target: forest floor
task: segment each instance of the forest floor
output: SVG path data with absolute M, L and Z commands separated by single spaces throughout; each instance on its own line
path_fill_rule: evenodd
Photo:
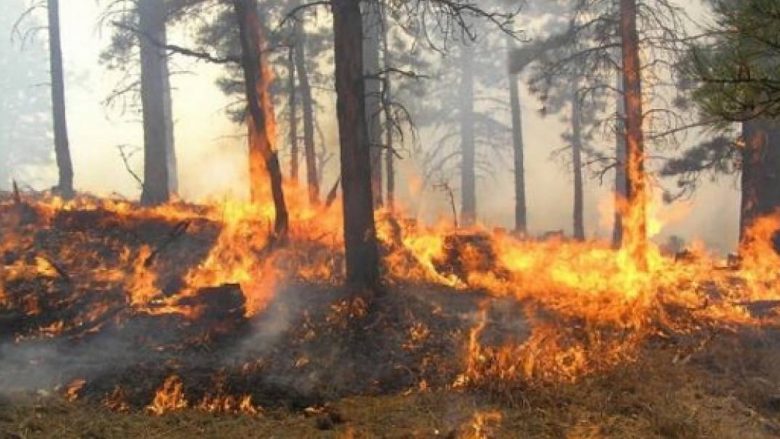
M 574 384 L 530 389 L 510 400 L 463 391 L 437 390 L 404 394 L 347 397 L 327 403 L 329 416 L 309 415 L 304 411 L 285 408 L 268 409 L 255 416 L 204 413 L 196 410 L 183 410 L 156 417 L 143 412 L 117 413 L 98 405 L 82 402 L 68 402 L 58 396 L 22 395 L 4 398 L 0 403 L 0 437 L 101 438 L 135 437 L 154 438 L 224 437 L 291 438 L 374 438 L 492 437 L 504 438 L 767 438 L 780 436 L 780 398 L 772 392 L 778 388 L 777 354 L 759 350 L 743 359 L 744 351 L 727 353 L 733 346 L 723 346 L 722 364 L 712 355 L 706 362 L 695 361 L 675 366 L 669 353 L 660 351 L 624 368 Z M 762 362 L 768 369 L 744 371 L 731 369 L 746 360 Z
M 531 329 L 522 304 L 480 292 L 418 283 L 395 283 L 369 309 L 334 284 L 292 281 L 280 286 L 260 313 L 247 317 L 243 295 L 235 284 L 205 288 L 175 305 L 196 314 L 162 313 L 166 291 L 179 292 L 184 274 L 205 259 L 219 234 L 217 225 L 197 217 L 182 229 L 180 219 L 128 215 L 100 208 L 42 213 L 37 207 L 0 203 L 0 438 L 239 437 L 339 438 L 343 437 L 584 438 L 757 438 L 780 437 L 780 330 L 775 327 L 714 330 L 703 324 L 689 334 L 660 333 L 647 339 L 635 352 L 610 367 L 566 381 L 512 381 L 511 385 L 458 385 L 469 360 L 469 338 L 478 323 L 486 323 L 479 342 L 499 346 L 528 339 Z M 136 305 L 127 288 L 152 285 L 161 296 Z M 250 411 L 235 401 L 251 396 Z M 144 269 L 158 273 L 151 282 L 143 275 Z M 554 324 L 575 326 L 577 322 L 562 319 Z M 152 257 L 141 249 L 156 248 Z M 596 339 L 607 332 L 584 335 Z

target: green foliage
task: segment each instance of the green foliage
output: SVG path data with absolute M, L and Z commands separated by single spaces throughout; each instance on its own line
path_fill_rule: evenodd
M 780 3 L 774 0 L 712 0 L 716 22 L 710 31 L 711 37 L 707 41 L 692 48 L 687 65 L 688 72 L 701 84 L 693 95 L 705 114 L 727 121 L 741 121 L 761 117 L 773 118 L 780 116 Z
M 703 175 L 708 175 L 713 178 L 721 174 L 735 174 L 739 169 L 739 151 L 734 141 L 734 135 L 729 136 L 723 135 L 697 145 L 688 149 L 679 157 L 667 161 L 661 171 L 661 177 L 677 177 L 677 184 L 676 191 L 664 193 L 666 201 L 672 201 L 679 198 L 692 195 Z

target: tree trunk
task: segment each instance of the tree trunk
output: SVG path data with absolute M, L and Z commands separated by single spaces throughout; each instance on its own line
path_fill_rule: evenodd
M 166 53 L 155 42 L 164 41 L 165 23 L 165 6 L 157 0 L 139 0 L 138 6 L 139 24 L 142 34 L 139 38 L 141 49 L 141 87 L 143 114 L 144 148 L 144 178 L 141 202 L 145 205 L 157 205 L 169 202 L 169 180 L 167 151 L 168 139 L 166 132 L 165 67 Z
M 303 114 L 304 146 L 304 153 L 306 165 L 307 184 L 310 204 L 315 205 L 319 205 L 320 187 L 317 168 L 317 161 L 314 136 L 315 136 L 314 106 L 311 88 L 309 81 L 305 52 L 306 34 L 303 25 L 300 21 L 296 21 L 294 30 L 295 34 L 295 66 L 299 83 Z
M 332 0 L 335 59 L 335 77 L 337 97 L 337 112 L 340 140 L 340 151 L 343 199 L 343 212 L 347 281 L 351 286 L 375 291 L 379 281 L 379 260 L 376 236 L 371 185 L 371 167 L 370 146 L 366 121 L 362 50 L 363 38 L 362 21 L 359 0 Z
M 524 145 L 522 119 L 522 110 L 520 98 L 520 93 L 517 75 L 509 72 L 509 84 L 512 126 L 514 159 L 515 199 L 515 232 L 520 235 L 527 235 L 527 218 L 525 184 L 524 157 Z M 514 45 L 514 40 L 509 36 L 509 44 L 510 50 Z
M 623 217 L 624 236 L 623 247 L 627 249 L 640 268 L 646 268 L 647 233 L 646 218 L 647 188 L 644 167 L 644 151 L 641 71 L 639 53 L 639 43 L 637 27 L 637 9 L 636 0 L 620 0 L 620 28 L 622 44 L 622 57 L 626 120 L 626 136 L 627 158 L 626 162 L 627 188 L 627 205 Z
M 73 179 L 73 170 L 69 146 L 66 117 L 66 112 L 64 92 L 64 77 L 60 33 L 59 10 L 59 0 L 48 0 L 48 25 L 50 60 L 51 88 L 54 131 L 55 154 L 59 173 L 59 180 L 55 192 L 66 199 L 74 196 Z
M 618 92 L 616 106 L 616 114 L 615 137 L 616 141 L 615 186 L 615 208 L 613 228 L 613 247 L 618 248 L 622 247 L 623 232 L 622 215 L 622 211 L 621 207 L 625 202 L 627 195 L 627 183 L 625 169 L 626 159 L 625 106 L 622 71 L 617 71 L 616 88 Z
M 288 214 L 284 197 L 282 182 L 282 175 L 277 153 L 273 145 L 275 134 L 274 116 L 271 99 L 269 95 L 270 75 L 263 49 L 265 48 L 256 0 L 233 0 L 239 27 L 242 52 L 242 65 L 248 109 L 250 172 L 255 171 L 262 159 L 269 177 L 275 212 L 275 222 L 274 229 L 276 238 L 282 240 L 286 238 L 288 227 Z M 259 195 L 259 176 L 251 174 L 253 202 L 257 202 Z
M 574 185 L 573 216 L 573 226 L 574 238 L 579 241 L 585 241 L 584 220 L 584 203 L 583 186 L 582 163 L 582 128 L 581 123 L 582 117 L 581 104 L 578 94 L 579 89 L 577 80 L 572 80 L 572 112 L 571 116 L 572 130 L 572 160 Z
M 391 105 L 393 97 L 392 92 L 392 79 L 389 74 L 386 74 L 383 81 L 383 93 L 385 101 L 383 105 L 385 117 L 386 145 L 387 150 L 385 155 L 387 191 L 386 194 L 386 205 L 391 214 L 395 209 L 395 149 L 394 132 L 395 128 L 393 120 Z M 382 40 L 384 55 L 384 64 L 385 70 L 393 66 L 391 49 L 388 43 L 389 30 L 386 6 L 383 5 L 382 14 L 382 25 L 383 29 Z
M 288 59 L 288 75 L 289 117 L 289 137 L 291 158 L 290 167 L 290 178 L 293 183 L 297 185 L 299 178 L 299 159 L 298 136 L 297 105 L 297 93 L 295 63 L 295 49 L 293 45 L 289 50 Z
M 780 125 L 776 122 L 764 119 L 743 122 L 743 136 L 744 146 L 741 150 L 742 160 L 741 190 L 742 194 L 740 224 L 740 243 L 746 244 L 747 232 L 759 218 L 776 213 L 780 206 Z M 777 242 L 774 247 L 779 248 Z
M 461 58 L 460 111 L 461 159 L 461 195 L 462 199 L 461 212 L 461 224 L 467 227 L 474 225 L 476 221 L 476 152 L 474 118 L 474 76 L 473 59 L 475 51 L 473 45 L 467 44 L 462 47 Z
M 371 178 L 373 197 L 375 208 L 383 205 L 382 182 L 382 132 L 381 123 L 382 109 L 380 72 L 380 52 L 382 37 L 382 17 L 379 3 L 375 0 L 370 0 L 363 3 L 363 27 L 364 39 L 363 48 L 365 83 L 366 117 L 369 139 L 372 171 Z

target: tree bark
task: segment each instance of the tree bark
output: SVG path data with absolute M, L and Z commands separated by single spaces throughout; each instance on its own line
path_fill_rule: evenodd
M 166 160 L 168 171 L 168 186 L 170 194 L 177 194 L 179 190 L 178 169 L 178 163 L 175 145 L 174 123 L 173 112 L 172 91 L 169 67 L 168 63 L 169 59 L 166 55 L 162 61 L 163 75 L 164 102 L 166 140 Z M 164 24 L 160 32 L 160 41 L 163 45 L 167 44 L 167 30 Z
M 145 205 L 157 205 L 169 202 L 169 180 L 167 151 L 168 139 L 166 132 L 165 75 L 166 52 L 155 42 L 163 41 L 165 29 L 165 11 L 163 3 L 156 0 L 139 0 L 138 5 L 139 24 L 142 35 L 139 36 L 141 49 L 141 89 L 143 113 L 144 148 L 144 178 L 141 201 Z
M 277 239 L 285 240 L 288 229 L 288 216 L 282 184 L 282 175 L 278 155 L 273 146 L 275 125 L 272 104 L 269 92 L 270 73 L 263 50 L 265 46 L 257 6 L 256 0 L 233 0 L 236 16 L 238 21 L 242 52 L 242 65 L 248 109 L 250 173 L 254 171 L 254 175 L 250 175 L 252 182 L 252 192 L 253 202 L 257 202 L 261 188 L 257 168 L 263 162 L 269 178 L 275 211 L 275 220 L 274 231 Z
M 383 104 L 385 116 L 386 145 L 387 149 L 385 156 L 386 172 L 386 206 L 391 213 L 395 210 L 395 146 L 394 133 L 395 127 L 393 121 L 391 106 L 393 97 L 392 82 L 390 75 L 386 75 L 383 81 L 383 93 L 385 101 Z M 389 30 L 386 6 L 383 6 L 382 13 L 382 25 L 383 29 L 382 40 L 384 55 L 384 62 L 385 70 L 393 66 L 391 49 L 388 43 Z
M 461 143 L 461 195 L 462 199 L 461 210 L 461 224 L 467 227 L 474 225 L 476 221 L 477 202 L 476 197 L 476 152 L 474 118 L 474 70 L 473 65 L 474 47 L 467 44 L 462 47 L 461 56 L 460 112 L 459 110 Z
M 59 173 L 58 186 L 54 189 L 59 195 L 67 199 L 74 195 L 72 162 L 70 153 L 67 127 L 64 88 L 64 76 L 60 32 L 59 9 L 59 0 L 48 0 L 48 27 L 50 58 L 51 87 L 54 131 L 55 155 Z
M 618 92 L 616 106 L 616 115 L 615 136 L 616 142 L 615 146 L 616 150 L 615 177 L 615 208 L 613 228 L 613 247 L 618 248 L 622 247 L 623 231 L 622 211 L 621 206 L 625 203 L 627 195 L 626 158 L 625 106 L 623 81 L 622 76 L 622 71 L 617 71 L 616 88 Z
M 527 214 L 525 184 L 524 157 L 524 145 L 522 119 L 522 111 L 518 81 L 518 76 L 509 71 L 509 83 L 514 159 L 515 207 L 515 232 L 520 235 L 527 235 Z M 513 38 L 509 37 L 510 49 L 514 46 Z
M 290 166 L 290 178 L 293 183 L 297 185 L 299 178 L 299 159 L 298 136 L 297 103 L 297 89 L 296 80 L 295 57 L 295 49 L 293 45 L 289 50 L 288 61 L 288 70 L 289 122 L 289 135 L 291 159 Z
M 374 204 L 375 208 L 383 205 L 382 181 L 382 132 L 381 123 L 382 109 L 380 72 L 380 52 L 382 37 L 382 17 L 379 3 L 375 0 L 370 0 L 362 3 L 364 7 L 363 14 L 363 25 L 364 41 L 363 48 L 365 84 L 366 118 L 368 129 L 369 140 L 371 148 L 370 152 L 372 169 L 371 180 Z
M 741 192 L 742 196 L 740 222 L 740 243 L 746 244 L 747 232 L 759 218 L 776 213 L 780 207 L 780 126 L 777 122 L 764 119 L 743 122 L 743 138 L 744 146 L 741 150 L 742 158 Z M 776 241 L 775 248 L 780 250 Z
M 309 81 L 305 50 L 306 38 L 306 33 L 302 23 L 296 20 L 294 27 L 295 37 L 295 66 L 299 83 L 302 107 L 304 138 L 304 152 L 306 167 L 307 184 L 310 204 L 315 205 L 319 205 L 320 189 L 317 167 L 317 161 L 314 136 L 315 136 L 314 105 L 311 88 Z
M 571 116 L 572 130 L 572 143 L 573 189 L 574 194 L 573 201 L 573 228 L 574 238 L 579 241 L 585 241 L 584 220 L 584 201 L 583 186 L 582 163 L 582 126 L 581 122 L 582 118 L 581 103 L 578 96 L 579 87 L 578 81 L 572 80 L 572 112 Z
M 376 291 L 379 283 L 379 260 L 376 236 L 371 185 L 371 168 L 370 145 L 366 120 L 364 83 L 362 18 L 358 0 L 331 0 L 335 54 L 335 77 L 337 97 L 337 112 L 340 140 L 340 151 L 343 199 L 343 212 L 347 281 L 351 286 Z
M 627 158 L 626 162 L 627 188 L 627 205 L 623 216 L 624 222 L 623 248 L 627 249 L 640 268 L 646 268 L 647 233 L 646 216 L 647 190 L 644 163 L 645 156 L 644 149 L 641 71 L 639 53 L 639 43 L 637 27 L 637 7 L 636 0 L 620 0 L 620 29 L 622 44 L 623 75 L 626 117 L 626 138 Z

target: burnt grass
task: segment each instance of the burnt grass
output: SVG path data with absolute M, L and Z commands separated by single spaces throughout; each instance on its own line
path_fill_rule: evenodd
M 11 396 L 0 399 L 0 437 L 187 437 L 192 435 L 262 437 L 286 431 L 281 437 L 355 434 L 359 437 L 479 437 L 473 423 L 474 412 L 501 411 L 502 420 L 480 430 L 488 437 L 770 437 L 780 434 L 780 331 L 746 328 L 682 337 L 653 337 L 634 361 L 575 383 L 521 385 L 508 394 L 451 387 L 464 369 L 466 344 L 484 303 L 489 302 L 488 325 L 480 340 L 489 346 L 526 339 L 530 330 L 522 303 L 490 297 L 478 291 L 455 291 L 436 285 L 393 283 L 370 304 L 355 299 L 351 292 L 332 285 L 306 283 L 292 278 L 281 286 L 267 307 L 251 319 L 244 317 L 245 303 L 237 285 L 213 285 L 178 303 L 181 307 L 200 311 L 195 319 L 176 314 L 153 314 L 130 307 L 122 278 L 93 276 L 102 267 L 113 267 L 130 276 L 126 250 L 134 253 L 145 244 L 156 252 L 148 268 L 158 274 L 159 302 L 181 289 L 183 275 L 205 258 L 220 232 L 218 225 L 197 217 L 185 222 L 152 217 L 121 216 L 107 210 L 61 211 L 48 219 L 32 205 L 0 204 L 0 281 L 5 297 L 0 303 L 0 393 Z M 265 410 L 262 419 L 186 411 L 158 419 L 144 411 L 165 379 L 177 375 L 191 408 L 206 397 L 252 395 L 252 402 Z M 7 277 L 10 267 L 35 264 L 36 257 L 51 262 L 53 273 Z M 331 407 L 335 421 L 323 426 L 322 415 L 313 420 L 300 416 L 309 407 Z M 85 379 L 75 402 L 63 402 L 70 382 Z M 459 266 L 452 264 L 445 268 L 457 274 Z M 79 425 L 73 434 L 66 425 Z
M 5 231 L 2 261 L 6 269 L 15 264 L 35 265 L 34 258 L 43 258 L 57 273 L 16 277 L 4 282 L 5 300 L 0 310 L 0 388 L 16 390 L 63 388 L 76 379 L 87 380 L 78 397 L 97 403 L 117 394 L 129 410 L 143 410 L 167 377 L 175 375 L 181 378 L 187 400 L 197 402 L 208 396 L 251 395 L 253 403 L 265 407 L 305 408 L 349 395 L 380 395 L 451 384 L 463 368 L 464 345 L 485 295 L 477 292 L 457 292 L 433 285 L 388 285 L 368 304 L 340 287 L 287 281 L 266 308 L 252 319 L 244 318 L 245 304 L 238 285 L 214 285 L 178 302 L 183 309 L 197 309 L 199 316 L 192 319 L 178 314 L 152 314 L 130 307 L 122 279 L 102 280 L 86 274 L 113 267 L 130 277 L 132 268 L 122 255 L 148 245 L 155 253 L 147 268 L 157 273 L 160 302 L 180 289 L 184 274 L 204 259 L 219 233 L 219 226 L 197 218 L 183 222 L 154 217 L 121 216 L 106 210 L 58 211 L 50 220 L 35 212 L 35 205 L 24 204 L 24 215 L 19 215 L 19 205 L 5 203 L 0 211 Z M 491 315 L 493 337 L 510 332 L 516 337 L 526 336 L 521 307 L 507 301 Z M 516 313 L 507 313 L 506 307 L 516 307 Z

